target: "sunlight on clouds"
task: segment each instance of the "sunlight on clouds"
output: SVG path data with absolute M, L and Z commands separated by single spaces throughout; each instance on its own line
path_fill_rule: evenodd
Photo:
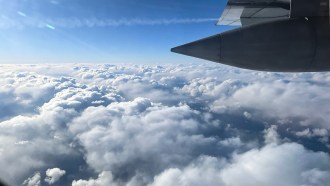
M 0 72 L 0 130 L 0 166 L 8 168 L 0 171 L 1 179 L 12 185 L 45 185 L 51 184 L 80 186 L 85 185 L 129 185 L 134 186 L 145 185 L 156 186 L 179 185 L 243 185 L 282 185 L 299 186 L 303 185 L 326 186 L 330 179 L 329 110 L 327 106 L 330 102 L 328 73 L 308 73 L 288 74 L 255 72 L 216 65 L 166 65 L 162 66 L 132 65 L 111 65 L 68 64 L 64 65 L 0 65 Z

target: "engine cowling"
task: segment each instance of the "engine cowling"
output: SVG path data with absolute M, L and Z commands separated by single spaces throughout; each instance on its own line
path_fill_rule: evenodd
M 329 17 L 329 0 L 291 0 L 290 5 L 290 16 L 291 18 L 302 17 L 306 17 L 325 16 Z
M 296 18 L 280 20 L 243 27 L 232 30 L 194 42 L 171 49 L 174 52 L 192 56 L 212 61 L 242 68 L 264 71 L 291 72 L 330 71 L 330 30 L 328 17 L 315 17 L 307 18 L 301 17 Z
M 243 12 L 241 18 L 242 27 L 225 32 L 203 39 L 177 47 L 173 48 L 172 51 L 178 53 L 229 65 L 249 69 L 265 71 L 294 72 L 330 71 L 330 21 L 329 12 L 330 0 L 286 0 L 268 1 L 263 6 L 264 0 L 257 1 L 243 0 L 229 0 L 228 5 L 243 7 Z M 242 18 L 249 19 L 250 24 L 243 24 Z M 230 13 L 225 11 L 225 16 Z

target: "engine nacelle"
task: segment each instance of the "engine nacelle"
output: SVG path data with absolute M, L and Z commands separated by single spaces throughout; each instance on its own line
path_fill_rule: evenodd
M 259 24 L 243 27 L 232 30 L 194 42 L 181 46 L 172 49 L 173 52 L 184 54 L 212 61 L 242 68 L 265 71 L 297 72 L 320 71 L 330 71 L 330 30 L 328 17 L 320 17 L 304 18 L 298 18 L 281 20 Z
M 258 1 L 242 0 L 229 0 L 228 6 L 221 17 L 219 22 L 227 21 L 225 17 L 231 15 L 230 10 L 243 10 L 240 17 L 241 27 L 203 39 L 177 47 L 173 48 L 172 51 L 178 53 L 212 61 L 238 67 L 249 69 L 265 71 L 292 72 L 325 71 L 330 71 L 330 24 L 329 12 L 330 0 L 286 0 L 268 1 L 262 0 Z M 236 22 L 235 19 L 232 23 Z
M 290 16 L 291 18 L 300 17 L 305 17 L 324 16 L 329 16 L 329 0 L 291 0 L 290 5 Z

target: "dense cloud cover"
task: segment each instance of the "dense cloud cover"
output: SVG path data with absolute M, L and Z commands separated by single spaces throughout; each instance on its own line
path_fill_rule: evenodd
M 257 72 L 232 68 L 214 64 L 204 65 L 166 65 L 162 66 L 142 65 L 73 65 L 0 65 L 0 167 L 1 179 L 11 185 L 62 185 L 85 186 L 120 185 L 139 186 L 201 185 L 246 186 L 264 185 L 303 186 L 326 186 L 330 181 L 330 146 L 329 142 L 330 118 L 330 73 L 296 73 L 292 74 Z

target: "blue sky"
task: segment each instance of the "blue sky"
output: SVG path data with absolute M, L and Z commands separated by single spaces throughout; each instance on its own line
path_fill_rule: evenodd
M 189 0 L 125 0 L 10 0 L 0 0 L 1 5 L 0 10 L 0 63 L 51 63 L 64 62 L 77 63 L 81 62 L 87 63 L 182 63 L 200 61 L 196 59 L 171 53 L 169 48 L 214 34 L 229 29 L 224 27 L 215 26 L 215 21 L 220 15 L 227 1 L 217 0 L 193 1 Z

